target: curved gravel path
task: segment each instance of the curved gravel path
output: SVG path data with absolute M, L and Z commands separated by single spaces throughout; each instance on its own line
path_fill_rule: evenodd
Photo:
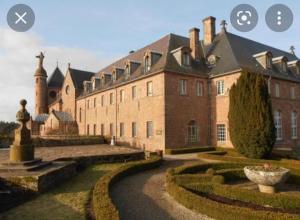
M 171 156 L 167 156 L 162 166 L 156 169 L 137 174 L 124 179 L 117 183 L 112 190 L 112 200 L 117 207 L 120 213 L 121 220 L 176 220 L 212 220 L 211 218 L 194 212 L 177 203 L 166 191 L 165 184 L 165 172 L 167 168 L 193 163 L 200 160 L 196 158 L 196 154 L 187 154 L 189 155 Z

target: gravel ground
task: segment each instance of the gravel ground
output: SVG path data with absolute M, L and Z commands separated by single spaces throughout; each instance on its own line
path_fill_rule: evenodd
M 120 212 L 121 220 L 172 220 L 212 220 L 211 218 L 194 212 L 177 203 L 166 191 L 165 186 L 165 172 L 167 168 L 174 167 L 199 161 L 196 157 L 196 154 L 187 154 L 189 155 L 169 156 L 165 158 L 166 160 L 160 168 L 131 176 L 122 180 L 116 184 L 112 190 L 112 198 L 114 203 Z

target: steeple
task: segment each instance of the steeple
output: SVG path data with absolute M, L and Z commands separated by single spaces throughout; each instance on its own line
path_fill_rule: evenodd
M 47 73 L 43 66 L 44 55 L 41 51 L 40 54 L 35 57 L 39 59 L 38 67 L 35 73 L 35 76 L 42 76 L 47 77 Z

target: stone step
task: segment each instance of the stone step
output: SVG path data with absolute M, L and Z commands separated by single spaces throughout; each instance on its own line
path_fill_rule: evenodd
M 3 163 L 0 167 L 0 171 L 18 172 L 19 171 L 34 171 L 39 170 L 52 164 L 52 162 L 50 161 L 40 161 L 39 163 L 35 163 L 30 165 L 21 165 L 23 164 L 17 165 L 9 165 L 11 164 L 3 165 Z
M 42 162 L 42 159 L 39 158 L 29 161 L 16 162 L 12 162 L 8 161 L 8 162 L 1 163 L 1 165 L 8 166 L 32 166 L 36 164 L 38 164 Z

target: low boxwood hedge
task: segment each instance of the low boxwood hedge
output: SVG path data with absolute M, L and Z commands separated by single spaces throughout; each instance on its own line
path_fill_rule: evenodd
M 298 209 L 299 211 L 300 200 L 292 196 L 276 194 L 272 195 L 265 194 L 227 185 L 226 184 L 212 183 L 213 176 L 205 173 L 206 170 L 210 167 L 216 170 L 216 175 L 222 175 L 226 178 L 242 178 L 243 176 L 241 168 L 249 164 L 227 163 L 219 163 L 217 164 L 200 164 L 180 167 L 173 169 L 169 169 L 167 172 L 167 192 L 171 195 L 179 202 L 188 208 L 217 219 L 222 220 L 228 220 L 237 219 L 258 220 L 270 220 L 293 219 L 300 219 L 300 215 L 269 211 L 265 210 L 255 210 L 250 208 L 231 205 L 214 201 L 205 197 L 201 196 L 193 192 L 198 191 L 204 193 L 209 193 L 243 201 L 254 202 L 260 205 L 271 205 L 275 207 L 285 208 L 293 210 Z
M 197 147 L 191 147 L 181 148 L 171 149 L 167 149 L 166 148 L 165 153 L 170 155 L 181 154 L 193 153 L 200 152 L 213 151 L 216 149 L 213 147 L 207 146 L 203 146 L 199 147 L 199 146 Z
M 132 162 L 128 163 L 122 166 L 118 169 L 108 173 L 99 179 L 94 188 L 92 194 L 92 206 L 93 214 L 96 220 L 119 220 L 119 213 L 117 209 L 112 202 L 110 195 L 110 190 L 114 183 L 125 177 L 139 172 L 157 167 L 161 164 L 162 160 L 160 156 L 152 156 L 147 160 Z

